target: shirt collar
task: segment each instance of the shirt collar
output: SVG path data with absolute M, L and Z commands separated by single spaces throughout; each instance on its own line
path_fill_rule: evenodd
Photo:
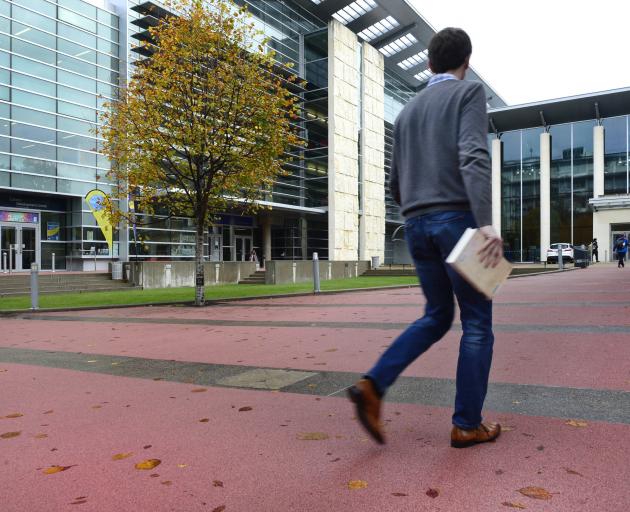
M 455 75 L 448 73 L 441 73 L 435 75 L 431 77 L 428 83 L 427 87 L 429 87 L 438 83 L 441 82 L 449 80 L 458 80 L 458 79 Z

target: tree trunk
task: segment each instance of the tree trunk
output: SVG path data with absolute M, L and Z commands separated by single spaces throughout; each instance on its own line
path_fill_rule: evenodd
M 205 277 L 204 274 L 204 245 L 205 223 L 202 219 L 197 219 L 197 224 L 195 244 L 195 300 L 194 304 L 197 306 L 203 306 L 205 301 L 204 292 Z

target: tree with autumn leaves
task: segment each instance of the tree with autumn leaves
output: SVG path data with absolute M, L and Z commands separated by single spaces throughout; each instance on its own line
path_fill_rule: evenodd
M 298 97 L 289 90 L 297 79 L 288 67 L 278 64 L 260 32 L 256 30 L 249 13 L 228 0 L 173 0 L 167 5 L 175 15 L 161 19 L 157 26 L 150 28 L 151 43 L 144 43 L 151 56 L 136 64 L 132 78 L 103 115 L 100 133 L 104 140 L 103 152 L 112 162 L 111 176 L 118 185 L 106 207 L 114 223 L 130 215 L 117 205 L 125 204 L 131 192 L 137 210 L 149 215 L 166 211 L 172 216 L 191 216 L 196 222 L 195 263 L 196 305 L 204 304 L 204 240 L 208 229 L 218 214 L 231 208 L 251 212 L 259 207 L 257 201 L 265 192 L 269 192 L 275 179 L 283 173 L 283 166 L 301 144 L 294 122 L 298 117 Z

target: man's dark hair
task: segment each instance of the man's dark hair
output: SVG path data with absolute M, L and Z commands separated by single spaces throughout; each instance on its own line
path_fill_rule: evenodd
M 459 68 L 472 53 L 472 44 L 470 38 L 466 32 L 462 29 L 449 27 L 440 31 L 432 37 L 428 48 L 429 52 L 428 57 L 434 73 L 441 73 Z

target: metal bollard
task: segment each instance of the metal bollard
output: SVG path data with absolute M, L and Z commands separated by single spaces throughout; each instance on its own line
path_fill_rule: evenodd
M 2 254 L 3 264 L 3 273 L 7 273 L 8 270 L 7 265 L 7 254 L 5 253 Z
M 56 270 L 55 254 L 53 251 L 52 256 L 52 272 L 54 273 Z
M 31 266 L 31 309 L 35 310 L 39 309 L 39 289 L 38 285 L 39 267 L 38 263 L 32 263 Z
M 318 253 L 314 252 L 313 255 L 313 269 L 314 289 L 314 293 L 320 293 L 321 291 L 320 285 L 319 262 L 318 257 Z
M 562 250 L 560 247 L 558 250 L 558 268 L 559 270 L 563 270 L 563 257 Z

